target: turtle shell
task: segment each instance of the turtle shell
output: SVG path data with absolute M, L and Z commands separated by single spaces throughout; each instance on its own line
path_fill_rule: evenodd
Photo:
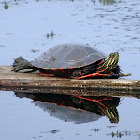
M 69 44 L 68 44 L 64 44 L 62 45 L 58 45 L 51 48 L 50 48 L 36 59 L 35 60 L 31 62 L 33 66 L 40 68 L 50 69 L 54 68 L 55 69 L 63 68 L 64 69 L 74 68 L 78 68 L 86 66 L 91 64 L 97 61 L 106 57 L 106 55 L 102 52 L 88 45 Z

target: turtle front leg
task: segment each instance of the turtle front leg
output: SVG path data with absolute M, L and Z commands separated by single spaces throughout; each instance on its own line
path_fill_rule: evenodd
M 130 73 L 120 73 L 116 74 L 112 73 L 114 74 L 108 75 L 108 78 L 112 77 L 110 78 L 117 77 L 130 76 L 132 74 Z

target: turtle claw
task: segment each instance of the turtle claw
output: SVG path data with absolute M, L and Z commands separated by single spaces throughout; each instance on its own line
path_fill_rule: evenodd
M 117 74 L 111 74 L 106 76 L 109 78 L 117 78 L 126 76 L 130 76 L 132 74 L 130 73 L 119 73 Z
M 120 72 L 119 77 L 128 76 L 133 75 L 130 73 L 121 73 Z

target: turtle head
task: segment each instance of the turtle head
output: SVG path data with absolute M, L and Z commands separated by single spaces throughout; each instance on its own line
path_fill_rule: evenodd
M 111 70 L 116 68 L 118 64 L 119 58 L 119 53 L 117 52 L 116 52 L 109 54 L 109 55 L 105 60 L 105 64 L 108 68 L 109 69 Z

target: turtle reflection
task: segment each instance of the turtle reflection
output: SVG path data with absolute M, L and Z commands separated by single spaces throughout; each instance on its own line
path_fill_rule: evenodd
M 118 123 L 119 121 L 119 116 L 118 112 L 116 108 L 119 104 L 120 100 L 120 98 L 115 97 L 111 97 L 99 96 L 101 97 L 91 96 L 87 97 L 81 96 L 77 96 L 67 95 L 48 93 L 50 94 L 44 93 L 46 94 L 40 93 L 33 93 L 35 94 L 29 93 L 23 93 L 19 92 L 14 94 L 16 95 L 16 96 L 21 98 L 26 97 L 34 100 L 33 103 L 38 106 L 45 111 L 49 112 L 51 115 L 62 120 L 68 121 L 69 122 L 71 121 L 77 123 L 85 123 L 89 122 L 96 121 L 103 116 L 105 116 L 109 119 L 111 123 Z

